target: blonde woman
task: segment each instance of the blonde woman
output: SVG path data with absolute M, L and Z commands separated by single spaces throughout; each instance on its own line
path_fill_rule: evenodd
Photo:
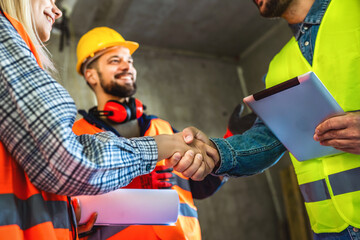
M 62 87 L 43 70 L 53 68 L 42 42 L 49 40 L 52 26 L 55 20 L 61 17 L 61 12 L 56 6 L 54 0 L 0 0 L 1 11 L 0 16 L 0 209 L 0 237 L 6 239 L 76 239 L 76 226 L 68 208 L 69 204 L 67 196 L 87 194 L 93 195 L 107 192 L 126 185 L 137 176 L 151 172 L 159 160 L 174 156 L 166 161 L 168 165 L 185 172 L 195 180 L 203 179 L 211 170 L 218 159 L 217 151 L 199 141 L 190 146 L 184 143 L 181 134 L 130 139 L 120 138 L 109 132 L 105 132 L 93 135 L 76 136 L 71 130 L 76 114 L 75 104 L 66 90 Z

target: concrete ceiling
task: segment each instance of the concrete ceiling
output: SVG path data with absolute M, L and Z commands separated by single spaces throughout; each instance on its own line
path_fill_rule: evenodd
M 93 27 L 102 26 L 112 27 L 123 35 L 125 39 L 139 42 L 143 46 L 171 49 L 236 58 L 254 43 L 271 28 L 278 23 L 278 20 L 269 21 L 260 17 L 257 9 L 251 0 L 58 0 L 59 5 L 65 9 L 70 16 L 71 32 L 79 37 Z

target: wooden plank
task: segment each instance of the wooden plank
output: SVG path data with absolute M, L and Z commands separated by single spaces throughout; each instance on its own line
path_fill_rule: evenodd
M 282 189 L 287 219 L 290 238 L 292 240 L 312 240 L 312 233 L 309 222 L 302 196 L 297 182 L 296 175 L 294 169 L 291 164 L 289 167 L 281 171 L 280 174 Z

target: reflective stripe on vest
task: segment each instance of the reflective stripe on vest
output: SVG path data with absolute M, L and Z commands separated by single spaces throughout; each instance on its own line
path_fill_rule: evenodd
M 23 235 L 28 239 L 73 239 L 72 227 L 72 223 L 69 217 L 67 197 L 41 191 L 34 186 L 29 180 L 23 169 L 14 161 L 8 152 L 0 142 L 0 206 L 1 210 L 0 219 L 0 232 L 1 236 L 7 239 L 23 239 Z
M 175 174 L 175 179 L 176 185 L 177 185 L 182 189 L 186 191 L 190 191 L 189 192 L 191 191 L 189 183 L 187 179 L 182 178 L 179 176 Z
M 183 216 L 188 217 L 192 217 L 197 218 L 198 216 L 197 211 L 189 206 L 189 205 L 185 203 L 181 203 L 180 206 L 180 215 Z
M 346 111 L 360 110 L 360 66 L 360 1 L 356 0 L 332 0 L 321 22 L 315 45 L 313 63 L 312 67 L 304 58 L 294 37 L 292 38 L 274 58 L 270 64 L 266 80 L 266 87 L 270 87 L 310 71 L 314 71 L 342 108 Z M 299 162 L 290 154 L 301 190 L 305 200 L 305 204 L 313 231 L 317 233 L 330 232 L 340 232 L 350 225 L 360 228 L 360 190 L 359 186 L 360 178 L 359 170 L 360 166 L 360 155 L 345 153 L 339 155 Z
M 304 184 L 303 184 L 299 186 L 303 196 L 305 202 L 311 202 L 322 201 L 328 199 L 330 199 L 330 195 L 327 187 L 325 179 L 324 179 L 316 181 Z
M 69 218 L 65 215 L 58 214 L 61 212 L 67 212 L 68 207 L 67 202 L 61 201 L 45 201 L 40 193 L 32 196 L 25 200 L 18 199 L 14 194 L 0 194 L 0 206 L 4 206 L 1 211 L 0 218 L 0 226 L 8 225 L 12 225 L 14 224 L 19 226 L 21 230 L 26 230 L 41 223 L 52 221 L 54 228 L 62 228 L 71 230 L 71 224 Z M 46 211 L 42 210 L 46 209 Z M 26 219 L 26 221 L 22 220 Z
M 359 179 L 360 173 L 360 168 L 351 169 L 346 171 L 334 174 L 329 175 L 328 177 L 334 196 L 338 195 L 352 192 L 360 190 L 360 183 Z M 329 190 L 328 190 L 325 179 L 324 179 L 313 182 L 303 184 L 299 186 L 303 196 L 305 202 L 313 202 L 322 201 L 330 198 Z

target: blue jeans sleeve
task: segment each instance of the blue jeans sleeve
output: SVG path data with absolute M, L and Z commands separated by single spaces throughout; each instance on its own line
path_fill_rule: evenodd
M 248 130 L 242 134 L 236 135 L 225 139 L 221 138 L 211 138 L 211 139 L 217 147 L 219 152 L 221 162 L 219 167 L 213 174 L 220 175 L 237 177 L 240 176 L 246 176 L 260 173 L 275 164 L 282 156 L 285 153 L 286 149 L 270 130 L 261 120 L 257 119 L 253 126 Z

